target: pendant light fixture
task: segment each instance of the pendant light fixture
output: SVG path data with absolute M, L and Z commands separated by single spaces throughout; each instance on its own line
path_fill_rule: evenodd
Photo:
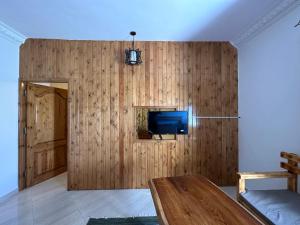
M 136 32 L 135 31 L 131 31 L 130 34 L 132 37 L 132 48 L 126 49 L 125 52 L 125 63 L 128 65 L 137 65 L 142 63 L 141 58 L 141 51 L 139 49 L 135 49 L 134 46 L 134 37 L 136 34 Z

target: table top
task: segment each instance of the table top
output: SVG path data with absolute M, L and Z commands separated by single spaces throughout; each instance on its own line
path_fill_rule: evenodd
M 154 201 L 156 209 L 161 225 L 216 225 L 221 224 L 236 225 L 261 224 L 253 215 L 237 202 L 232 199 L 224 193 L 221 189 L 204 177 L 200 176 L 181 176 L 177 177 L 158 178 L 150 180 L 149 184 Z

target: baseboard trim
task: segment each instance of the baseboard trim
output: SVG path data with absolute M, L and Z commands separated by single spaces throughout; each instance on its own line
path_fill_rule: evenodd
M 17 187 L 16 189 L 15 189 L 12 191 L 2 196 L 0 196 L 0 203 L 1 203 L 7 200 L 15 195 L 19 192 Z

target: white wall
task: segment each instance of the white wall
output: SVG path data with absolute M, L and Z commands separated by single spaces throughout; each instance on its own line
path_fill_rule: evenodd
M 239 111 L 241 118 L 239 125 L 239 171 L 265 171 L 280 170 L 280 151 L 284 150 L 290 152 L 294 152 L 300 154 L 300 27 L 293 28 L 300 18 L 300 8 L 299 6 L 256 37 L 238 47 L 239 57 Z M 282 188 L 287 183 L 282 180 L 277 180 L 269 182 L 249 182 L 248 188 Z
M 19 43 L 10 40 L 0 35 L 0 110 L 0 160 L 0 197 L 18 188 L 18 118 L 18 87 L 19 65 Z

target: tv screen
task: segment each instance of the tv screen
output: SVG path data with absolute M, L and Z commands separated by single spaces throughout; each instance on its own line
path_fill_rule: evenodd
M 186 111 L 149 111 L 148 114 L 148 131 L 153 134 L 188 134 L 188 112 Z

